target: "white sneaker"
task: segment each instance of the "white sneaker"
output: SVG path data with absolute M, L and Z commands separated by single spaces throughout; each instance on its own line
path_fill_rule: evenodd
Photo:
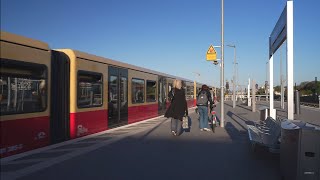
M 174 131 L 172 131 L 172 133 L 175 137 L 176 136 L 176 132 Z
M 203 129 L 206 131 L 211 131 L 211 129 L 205 128 Z
M 204 131 L 204 129 L 200 129 L 200 131 Z

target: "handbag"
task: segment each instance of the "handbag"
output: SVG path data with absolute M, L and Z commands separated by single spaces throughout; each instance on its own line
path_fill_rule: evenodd
M 183 129 L 188 129 L 189 127 L 188 120 L 188 116 L 184 116 L 183 118 L 182 125 Z

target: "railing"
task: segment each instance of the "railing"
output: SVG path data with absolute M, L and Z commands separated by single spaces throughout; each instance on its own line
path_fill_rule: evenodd
M 262 100 L 266 101 L 267 97 L 266 99 L 267 96 L 269 100 L 269 94 L 268 96 L 264 95 L 256 95 L 256 101 L 260 101 Z M 239 99 L 244 100 L 242 99 L 247 99 L 248 96 L 246 95 L 238 95 L 240 94 L 236 95 L 236 100 Z M 225 95 L 225 101 L 232 101 L 233 99 L 232 97 L 234 96 L 231 95 Z M 253 97 L 251 96 L 250 96 L 251 98 Z
M 318 103 L 302 102 L 300 102 L 300 105 L 311 107 L 320 108 Z M 266 95 L 257 95 L 256 100 L 257 101 L 266 101 Z M 242 100 L 247 99 L 247 95 L 237 95 L 236 99 L 238 100 L 238 99 Z M 225 97 L 225 101 L 231 101 L 233 100 L 232 95 L 226 95 Z M 276 98 L 275 101 L 277 101 Z
M 315 103 L 301 102 L 300 101 L 300 105 L 311 107 L 314 107 L 319 108 L 319 104 Z

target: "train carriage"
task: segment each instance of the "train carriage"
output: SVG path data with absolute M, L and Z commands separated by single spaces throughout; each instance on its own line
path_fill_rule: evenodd
M 107 85 L 108 67 L 109 66 L 102 62 L 102 58 L 84 53 L 68 49 L 61 50 L 57 50 L 52 54 L 59 54 L 59 57 L 65 57 L 65 61 L 69 61 L 70 66 L 69 71 L 69 88 L 65 87 L 65 88 L 69 89 L 69 115 L 66 117 L 60 117 L 70 122 L 61 123 L 67 127 L 57 126 L 64 129 L 69 129 L 69 136 L 62 138 L 62 140 L 70 138 L 72 139 L 105 130 L 108 128 L 107 123 L 108 111 L 107 107 L 108 93 Z M 58 128 L 56 131 L 60 131 Z
M 186 92 L 188 107 L 192 107 L 196 91 L 192 81 L 113 60 L 70 49 L 61 49 L 51 50 L 47 44 L 39 41 L 8 33 L 1 32 L 1 92 L 0 96 L 1 108 L 1 157 L 4 157 L 45 146 L 103 131 L 112 128 L 163 115 L 170 103 L 168 95 L 176 78 L 181 79 Z
M 1 129 L 1 148 L 0 152 L 2 157 L 45 146 L 50 143 L 50 105 L 49 101 L 50 93 L 50 81 L 51 59 L 51 53 L 48 44 L 28 38 L 4 32 L 1 32 L 1 39 L 0 43 L 1 49 L 0 57 L 1 65 L 0 95 L 1 111 L 0 125 Z
M 158 100 L 157 95 L 158 75 L 152 74 L 145 72 L 140 72 L 136 70 L 129 70 L 129 92 L 130 90 L 129 97 L 130 97 L 128 111 L 128 122 L 131 123 L 158 116 Z

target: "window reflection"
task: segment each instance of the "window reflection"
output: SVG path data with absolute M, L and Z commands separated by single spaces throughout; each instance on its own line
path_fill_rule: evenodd
M 194 94 L 193 90 L 194 92 L 193 86 L 187 86 L 187 90 L 186 97 L 187 100 L 190 100 L 194 98 Z
M 156 81 L 153 81 L 147 80 L 147 91 L 146 96 L 147 102 L 155 102 L 156 100 Z
M 82 108 L 86 107 L 101 106 L 102 104 L 102 74 L 98 74 L 94 73 L 80 71 L 78 75 L 78 107 Z
M 133 77 L 132 82 L 132 103 L 143 103 L 144 101 L 144 80 L 140 79 L 134 79 Z
M 161 80 L 159 83 L 160 88 L 159 86 L 159 99 L 158 100 L 161 105 L 163 103 L 162 98 L 163 100 L 163 92 L 166 92 L 164 91 L 163 90 L 163 83 Z
M 46 77 L 46 67 L 41 65 L 34 65 L 27 63 L 17 63 L 13 64 L 1 62 L 0 88 L 0 97 L 1 111 L 1 115 L 10 114 L 27 113 L 44 111 L 47 106 L 47 95 L 46 86 L 47 82 Z

